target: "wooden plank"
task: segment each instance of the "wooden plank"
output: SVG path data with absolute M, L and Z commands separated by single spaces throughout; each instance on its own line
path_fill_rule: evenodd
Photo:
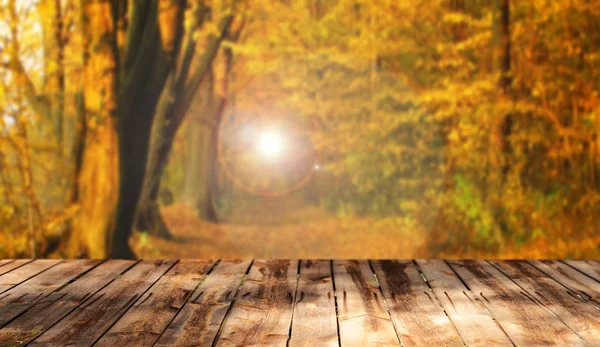
M 214 265 L 215 261 L 181 260 L 155 283 L 115 324 L 95 345 L 100 347 L 105 346 L 152 346 L 182 307 L 204 276 Z
M 5 264 L 0 269 L 0 276 L 1 276 L 13 270 L 33 261 L 32 259 L 18 259 L 13 261 L 12 261 Z
M 600 282 L 600 266 L 600 262 L 593 260 L 573 261 L 575 260 L 565 260 L 564 262 L 576 269 L 580 271 L 599 282 Z M 600 283 L 598 284 L 600 287 Z
M 434 294 L 437 298 L 464 341 L 469 346 L 512 346 L 512 342 L 508 338 L 481 303 L 477 300 L 475 295 L 469 290 L 464 285 L 448 265 L 442 260 L 417 260 L 418 265 L 425 277 Z
M 563 322 L 587 342 L 593 345 L 600 346 L 600 312 L 593 306 L 578 297 L 568 294 L 564 287 L 543 273 L 526 262 L 520 261 L 495 261 L 491 262 L 498 267 L 502 272 L 527 292 L 527 294 L 534 298 L 555 314 Z
M 7 273 L 0 277 L 0 294 L 1 294 L 21 283 L 36 275 L 61 262 L 61 260 L 40 259 L 29 262 Z
M 550 277 L 567 287 L 574 293 L 587 300 L 592 300 L 596 302 L 596 304 L 600 304 L 600 287 L 599 283 L 586 275 L 561 262 L 552 260 L 535 260 L 529 262 Z
M 220 337 L 217 342 L 218 346 L 227 346 L 231 345 L 240 346 L 260 345 L 265 346 L 286 346 L 290 329 L 297 281 L 298 261 L 292 260 L 258 260 L 253 263 L 247 278 L 242 287 L 239 295 L 224 326 Z
M 450 261 L 450 264 L 455 271 L 470 288 L 481 297 L 482 301 L 511 339 L 516 345 L 531 346 L 579 346 L 586 345 L 584 341 L 545 308 L 533 300 L 518 286 L 490 264 L 484 261 L 470 261 Z
M 134 261 L 124 260 L 108 260 L 85 274 L 71 283 L 58 289 L 45 298 L 38 302 L 27 311 L 0 330 L 0 346 L 17 346 L 26 344 L 32 340 L 71 312 L 88 298 L 101 289 L 119 275 L 136 263 Z
M 384 302 L 378 285 L 367 260 L 335 260 L 334 265 L 334 280 L 337 300 L 340 338 L 342 346 L 367 346 L 371 345 L 382 346 L 400 346 L 399 340 Z
M 250 266 L 251 261 L 229 260 L 220 262 L 210 274 L 194 292 L 189 300 L 164 332 L 155 346 L 209 346 L 213 343 L 221 324 L 235 297 L 241 282 Z
M 101 262 L 97 260 L 66 260 L 42 273 L 12 288 L 0 296 L 0 328 L 33 305 L 37 301 L 43 298 L 71 280 L 79 276 Z
M 398 335 L 404 346 L 464 346 L 463 341 L 441 306 L 437 303 L 434 295 L 423 279 L 415 264 L 409 260 L 383 260 L 371 262 L 384 297 L 388 305 L 390 314 Z
M 14 261 L 14 259 L 1 259 L 0 262 L 0 267 L 4 266 L 5 265 Z
M 170 260 L 166 261 L 141 261 L 120 277 L 92 296 L 88 300 L 59 322 L 30 343 L 30 346 L 67 345 L 91 345 L 101 337 L 121 315 L 129 309 L 133 303 L 167 271 L 172 267 L 175 261 Z
M 331 268 L 331 263 L 329 260 L 301 261 L 300 273 L 293 316 L 290 346 L 339 346 L 334 289 Z

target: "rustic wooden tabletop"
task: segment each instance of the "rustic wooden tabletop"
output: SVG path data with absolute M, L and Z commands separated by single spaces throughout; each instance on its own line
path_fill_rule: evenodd
M 154 346 L 298 346 L 302 345 L 325 346 L 469 346 L 600 345 L 600 262 L 593 261 L 377 260 L 141 260 L 0 260 L 0 346 Z

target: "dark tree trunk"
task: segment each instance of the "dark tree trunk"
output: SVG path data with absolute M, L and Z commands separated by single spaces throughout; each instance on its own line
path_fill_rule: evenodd
M 498 119 L 491 133 L 492 138 L 490 142 L 491 168 L 487 176 L 488 183 L 484 191 L 485 200 L 494 197 L 490 201 L 494 220 L 505 237 L 510 235 L 508 221 L 505 215 L 505 210 L 501 199 L 505 184 L 507 183 L 512 149 L 509 140 L 512 129 L 513 118 L 511 114 L 498 113 Z M 493 49 L 494 70 L 498 75 L 496 101 L 499 108 L 510 97 L 511 77 L 510 7 L 510 0 L 494 0 L 494 17 L 493 28 L 494 44 Z
M 120 71 L 121 79 L 118 108 L 119 160 L 119 194 L 117 208 L 115 229 L 109 242 L 110 256 L 116 258 L 135 258 L 128 242 L 131 235 L 138 203 L 143 186 L 150 144 L 150 134 L 158 100 L 163 92 L 168 75 L 172 72 L 178 53 L 183 30 L 183 16 L 185 8 L 185 0 L 160 1 L 161 0 L 134 0 L 127 42 L 127 53 Z
M 160 209 L 158 200 L 159 190 L 159 185 L 153 185 L 148 192 L 149 196 L 145 200 L 144 206 L 140 206 L 137 217 L 137 221 L 136 228 L 139 230 L 144 230 L 151 234 L 168 240 L 172 240 L 173 236 L 170 232 L 160 213 Z M 163 146 L 158 152 L 158 160 L 162 160 L 167 161 L 170 149 Z M 156 174 L 159 178 L 162 174 L 166 165 L 161 166 L 161 172 Z
M 511 66 L 511 50 L 510 27 L 510 0 L 497 0 L 497 12 L 498 28 L 499 32 L 497 52 L 497 69 L 500 73 L 498 85 L 502 97 L 506 97 L 510 92 L 510 88 L 512 80 L 510 72 Z M 513 120 L 511 114 L 507 114 L 503 118 L 499 129 L 502 140 L 502 144 L 501 149 L 503 154 L 502 175 L 502 181 L 506 182 L 507 176 L 509 169 L 509 158 L 512 152 L 509 139 L 512 129 Z
M 183 46 L 183 57 L 181 65 L 177 72 L 171 76 L 170 89 L 161 99 L 152 133 L 149 160 L 147 164 L 147 172 L 139 205 L 139 213 L 138 218 L 145 218 L 144 222 L 139 219 L 138 226 L 164 237 L 171 238 L 171 234 L 159 214 L 157 196 L 160 189 L 160 179 L 166 167 L 175 136 L 195 96 L 212 65 L 214 59 L 224 38 L 228 31 L 233 19 L 232 15 L 225 15 L 219 24 L 220 34 L 211 38 L 203 54 L 199 57 L 198 68 L 190 75 L 190 69 L 196 46 L 194 35 L 189 34 Z M 192 27 L 200 26 L 207 12 L 206 8 L 200 6 L 195 16 L 198 23 Z

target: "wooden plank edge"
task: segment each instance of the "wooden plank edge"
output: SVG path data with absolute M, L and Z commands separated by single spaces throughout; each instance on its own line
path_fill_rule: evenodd
M 444 261 L 454 274 L 467 289 L 471 293 L 473 298 L 480 302 L 481 306 L 485 311 L 492 319 L 500 330 L 505 334 L 510 342 L 515 346 L 517 346 L 517 344 L 504 328 L 499 322 L 497 318 L 494 316 L 492 311 L 488 308 L 486 304 L 479 299 L 477 293 L 472 290 L 469 286 L 449 262 L 446 258 L 442 261 Z
M 401 346 L 405 346 L 405 344 L 400 337 L 399 333 L 393 318 L 391 312 L 390 308 L 382 289 L 379 279 L 376 274 L 376 272 L 373 266 L 373 260 L 369 259 L 367 261 L 370 269 L 373 275 L 379 291 L 379 295 L 384 303 L 384 306 L 387 312 L 395 334 Z M 341 343 L 341 336 L 339 342 Z
M 0 294 L 4 294 L 10 290 L 20 285 L 30 279 L 56 266 L 64 261 L 64 259 L 60 259 L 62 260 L 57 260 L 55 263 L 40 271 L 36 272 L 28 277 L 23 278 L 20 282 L 16 283 L 10 287 L 7 288 L 3 290 L 0 290 Z M 27 262 L 18 267 L 7 272 L 7 274 L 26 265 L 33 264 L 37 259 L 32 260 L 34 261 Z
M 303 261 L 299 258 L 297 266 L 296 281 L 296 286 L 294 291 L 294 295 L 292 303 L 291 314 L 290 325 L 288 331 L 288 336 L 286 346 L 289 346 L 292 334 L 292 331 L 294 315 L 296 306 L 297 294 L 299 282 L 301 266 Z
M 108 281 L 105 285 L 100 287 L 96 290 L 90 293 L 85 300 L 80 302 L 69 311 L 65 313 L 62 317 L 49 326 L 43 331 L 39 332 L 36 336 L 30 338 L 27 343 L 33 341 L 45 332 L 49 330 L 59 323 L 65 318 L 69 316 L 69 315 L 80 307 L 85 304 L 96 294 L 112 283 L 118 278 L 120 277 L 140 262 L 142 260 L 138 260 L 134 262 L 120 273 L 115 276 L 112 280 Z
M 483 312 L 489 316 L 494 323 L 513 345 L 515 345 L 514 341 L 510 337 L 498 322 L 489 309 L 482 303 L 478 299 L 476 293 L 472 292 L 470 288 L 464 280 L 456 273 L 455 269 L 450 266 L 447 260 L 442 260 L 458 280 L 471 295 L 471 296 L 476 302 L 472 302 L 475 306 L 478 302 L 479 306 Z M 428 287 L 431 293 L 436 299 L 437 304 L 441 307 L 445 314 L 453 325 L 457 333 L 462 340 L 466 347 L 468 346 L 458 327 L 446 310 L 432 288 L 425 274 L 419 265 L 416 259 L 413 259 L 413 262 L 420 273 L 422 278 Z
M 600 310 L 600 298 L 596 298 L 589 294 L 576 288 L 572 287 L 547 273 L 544 269 L 538 266 L 531 260 L 527 260 L 527 263 L 534 267 L 536 269 L 541 272 L 549 278 L 555 281 L 564 287 L 573 295 L 590 304 L 594 306 Z M 598 282 L 586 274 L 571 266 L 561 261 L 557 261 L 561 264 L 566 266 L 576 272 L 586 277 L 591 278 L 591 281 Z M 543 260 L 542 258 L 538 260 Z
M 8 265 L 7 267 L 3 268 L 0 267 L 0 276 L 2 276 L 11 272 L 19 268 L 32 262 L 35 259 L 13 259 L 13 260 L 2 265 Z M 20 262 L 18 261 L 24 261 L 24 262 L 17 266 L 12 268 L 11 269 L 10 266 L 14 266 L 16 262 Z M 9 270 L 5 269 L 10 268 Z
M 98 338 L 94 341 L 92 345 L 95 345 L 114 325 L 128 312 L 130 308 L 143 298 L 146 293 L 167 273 L 180 261 L 177 259 L 166 269 L 164 273 L 159 276 L 147 289 L 143 291 L 139 297 L 135 300 L 132 300 L 129 304 L 118 317 L 114 320 Z M 133 266 L 129 268 L 127 270 L 128 272 Z M 141 262 L 144 259 L 140 259 Z M 140 262 L 137 262 L 135 265 Z
M 222 331 L 229 317 L 233 307 L 238 297 L 241 288 L 244 283 L 245 282 L 250 271 L 251 270 L 255 260 L 252 259 L 246 270 L 242 279 L 236 289 L 233 298 L 230 303 L 225 315 L 223 318 L 212 343 L 210 346 L 215 347 L 217 343 L 220 338 Z
M 542 307 L 558 320 L 565 326 L 570 330 L 583 341 L 586 341 L 581 335 L 559 316 L 555 313 L 542 302 L 534 295 L 521 286 L 517 281 L 515 281 L 503 271 L 501 267 L 498 266 L 489 260 L 485 261 L 495 268 L 503 275 L 516 285 L 525 293 L 526 293 L 528 298 L 536 303 Z M 548 278 L 555 281 L 553 278 L 549 277 Z M 526 263 L 529 264 L 531 263 Z
M 185 299 L 184 302 L 178 310 L 177 312 L 172 318 L 165 326 L 161 333 L 156 337 L 155 344 L 157 343 L 171 324 L 177 317 L 189 301 L 192 296 L 198 288 L 208 277 L 221 262 L 223 260 L 219 259 L 214 261 L 210 268 L 204 275 L 194 288 L 195 289 L 191 290 Z

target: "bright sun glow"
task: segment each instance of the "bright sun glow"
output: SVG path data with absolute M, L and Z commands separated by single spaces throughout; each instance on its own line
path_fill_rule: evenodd
M 264 133 L 259 137 L 257 147 L 258 151 L 267 159 L 275 159 L 279 157 L 282 153 L 284 149 L 285 145 L 282 136 L 278 133 L 274 131 L 269 131 Z

